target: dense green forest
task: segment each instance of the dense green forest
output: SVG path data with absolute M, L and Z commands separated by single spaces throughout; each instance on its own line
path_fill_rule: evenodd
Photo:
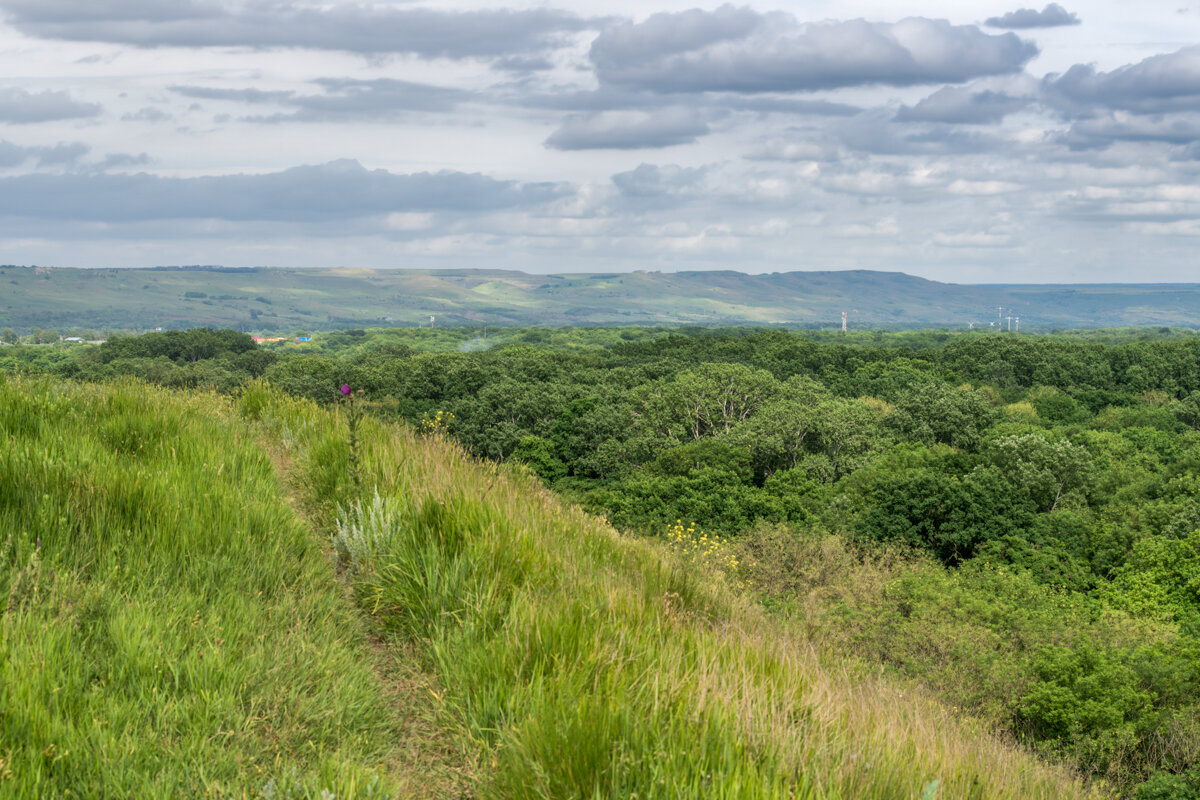
M 111 339 L 100 346 L 4 348 L 0 366 L 92 380 L 132 374 L 169 386 L 209 386 L 231 392 L 257 378 L 293 394 L 332 404 L 339 384 L 354 386 L 374 413 L 447 433 L 480 457 L 523 464 L 553 490 L 629 532 L 662 536 L 689 524 L 737 549 L 738 577 L 772 613 L 798 619 L 819 639 L 922 681 L 947 700 L 1052 759 L 1062 760 L 1140 800 L 1200 798 L 1200 337 L 1167 330 L 1040 336 L 945 332 L 814 334 L 776 330 L 508 329 L 504 333 L 348 331 L 318 337 L 310 346 L 257 347 L 244 333 L 200 330 Z

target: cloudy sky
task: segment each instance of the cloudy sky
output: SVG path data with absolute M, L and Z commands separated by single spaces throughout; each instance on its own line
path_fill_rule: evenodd
M 533 272 L 716 269 L 762 272 L 873 267 L 963 283 L 1200 281 L 1200 2 L 1082 0 L 1032 7 L 996 0 L 854 0 L 703 5 L 673 0 L 586 2 L 335 0 L 0 0 L 0 263 L 76 266 L 231 265 L 511 268 Z

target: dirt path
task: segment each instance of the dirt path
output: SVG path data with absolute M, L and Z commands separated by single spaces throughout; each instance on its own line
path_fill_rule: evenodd
M 365 613 L 359 613 L 371 647 L 368 653 L 388 700 L 396 715 L 397 740 L 387 770 L 402 789 L 399 797 L 417 800 L 463 800 L 474 797 L 476 766 L 472 757 L 446 733 L 447 723 L 440 702 L 441 692 L 436 676 L 420 669 L 420 659 L 413 646 L 381 635 L 374 623 Z M 332 570 L 335 559 L 327 534 L 315 522 L 314 516 L 306 506 L 299 486 L 300 476 L 291 456 L 276 444 L 260 436 L 258 442 L 272 462 L 279 477 L 281 493 L 300 521 L 325 548 Z M 347 603 L 358 608 L 346 585 Z

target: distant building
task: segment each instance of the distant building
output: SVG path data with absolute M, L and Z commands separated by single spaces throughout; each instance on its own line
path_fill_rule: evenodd
M 81 337 L 73 336 L 71 337 L 65 337 L 62 341 L 69 342 L 81 343 L 85 340 Z
M 312 336 L 303 336 L 301 337 L 297 337 L 293 340 L 297 343 L 311 342 Z

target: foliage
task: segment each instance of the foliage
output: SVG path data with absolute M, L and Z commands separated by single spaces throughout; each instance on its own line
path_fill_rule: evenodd
M 867 511 L 859 518 L 858 531 L 866 537 L 879 540 L 894 540 L 927 549 L 949 564 L 955 564 L 972 557 L 983 543 L 1020 531 L 1032 522 L 1034 505 L 1026 493 L 1021 492 L 995 467 L 979 466 L 962 476 L 927 468 L 889 476 L 869 489 Z
M 1178 774 L 1163 771 L 1155 773 L 1149 780 L 1139 786 L 1136 795 L 1136 800 L 1194 800 L 1200 796 L 1200 766 L 1190 768 L 1186 773 Z
M 683 560 L 692 566 L 723 574 L 726 578 L 734 581 L 740 586 L 745 587 L 739 577 L 741 562 L 733 546 L 728 541 L 715 537 L 711 537 L 693 523 L 685 527 L 682 520 L 677 520 L 674 524 L 668 527 L 665 536 Z
M 424 414 L 419 424 L 419 428 L 422 434 L 428 437 L 439 438 L 444 437 L 448 434 L 450 427 L 454 420 L 454 414 L 444 412 L 439 410 L 433 414 Z
M 1029 661 L 1034 682 L 1015 705 L 1017 724 L 1036 742 L 1052 744 L 1054 748 L 1074 752 L 1078 759 L 1095 765 L 1099 770 L 1110 771 L 1118 757 L 1137 744 L 1139 719 L 1152 704 L 1152 695 L 1142 687 L 1134 670 L 1115 653 L 1103 649 L 1086 637 L 1065 646 L 1046 647 L 1036 652 Z
M 1162 536 L 1149 536 L 1137 542 L 1123 565 L 1117 570 L 1113 582 L 1106 587 L 1106 597 L 1114 606 L 1148 618 L 1182 623 L 1194 629 L 1200 629 L 1200 530 L 1194 530 L 1185 538 Z

